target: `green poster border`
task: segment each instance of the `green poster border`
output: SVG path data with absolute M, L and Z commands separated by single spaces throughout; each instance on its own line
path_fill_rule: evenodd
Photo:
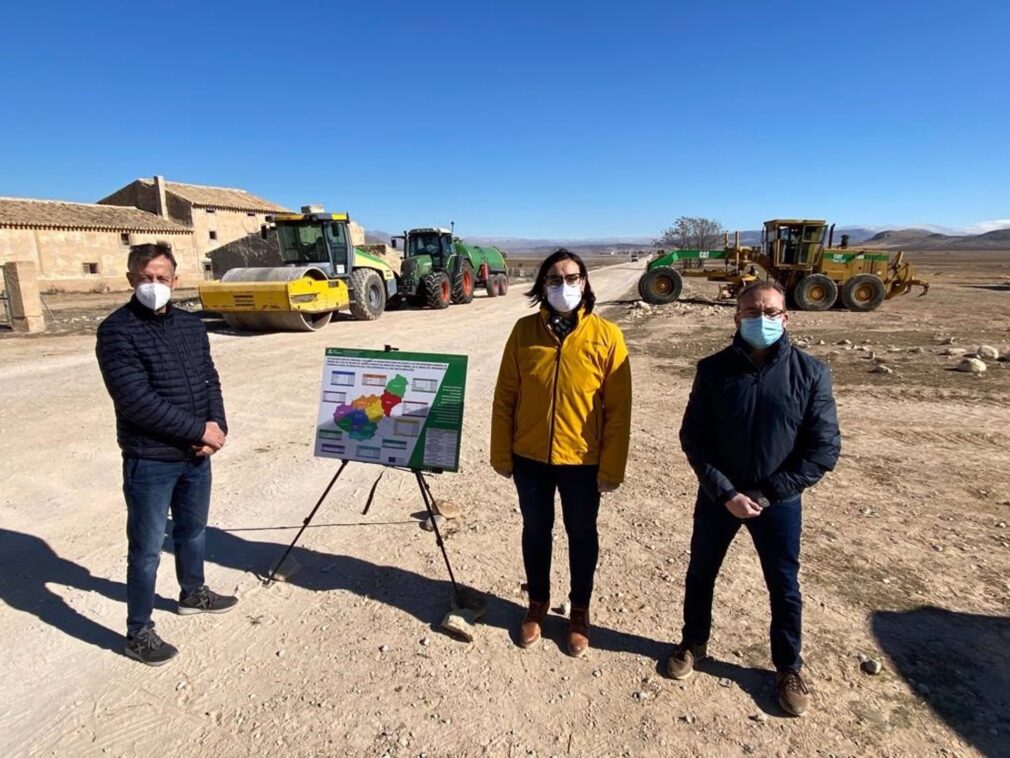
M 466 355 L 361 349 L 353 348 L 325 348 L 325 358 L 340 357 L 374 360 L 437 363 L 447 363 L 446 373 L 431 405 L 408 465 L 409 469 L 434 473 L 445 472 L 458 472 L 462 443 L 462 431 L 464 413 L 468 359 Z M 458 442 L 452 467 L 437 468 L 423 465 L 425 433 L 429 428 L 457 431 Z M 456 420 L 452 423 L 432 418 L 435 407 L 441 410 L 451 409 Z M 459 387 L 459 404 L 446 398 Z M 397 468 L 384 462 L 359 461 L 366 463 Z

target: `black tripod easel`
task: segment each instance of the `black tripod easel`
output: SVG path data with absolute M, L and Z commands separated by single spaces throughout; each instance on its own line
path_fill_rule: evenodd
M 435 516 L 434 505 L 435 501 L 423 472 L 417 469 L 397 469 L 412 473 L 415 477 L 439 548 L 445 563 L 453 590 L 453 597 L 459 605 L 463 602 Z M 346 458 L 341 463 L 338 469 L 313 508 L 303 522 L 302 526 L 279 560 L 275 563 L 264 583 L 268 587 L 274 580 L 276 573 L 289 555 L 323 503 L 349 462 Z M 442 473 L 436 469 L 433 473 Z

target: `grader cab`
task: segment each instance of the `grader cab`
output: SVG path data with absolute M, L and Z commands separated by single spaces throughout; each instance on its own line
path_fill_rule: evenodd
M 924 296 L 930 284 L 918 278 L 901 251 L 892 256 L 888 251 L 848 247 L 848 235 L 841 235 L 840 247 L 833 246 L 834 227 L 821 220 L 775 219 L 764 223 L 761 247 L 741 247 L 738 236 L 732 245 L 727 238 L 724 250 L 706 251 L 683 250 L 662 254 L 651 263 L 639 283 L 639 292 L 643 299 L 654 304 L 672 302 L 680 296 L 684 277 L 699 277 L 723 283 L 723 293 L 734 296 L 749 283 L 765 278 L 780 282 L 797 308 L 812 311 L 827 310 L 839 302 L 849 310 L 863 312 L 875 310 L 887 299 L 907 293 L 915 286 L 922 287 Z M 712 269 L 704 265 L 708 260 L 723 264 Z

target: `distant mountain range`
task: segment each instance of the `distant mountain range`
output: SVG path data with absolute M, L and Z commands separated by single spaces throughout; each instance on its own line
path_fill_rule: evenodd
M 848 245 L 915 251 L 947 250 L 956 251 L 1010 250 L 1010 228 L 975 234 L 962 235 L 941 233 L 929 228 L 912 228 L 889 230 L 869 227 L 852 226 L 834 228 L 834 246 L 840 245 L 842 233 L 849 235 Z M 603 255 L 655 248 L 653 238 L 643 237 L 579 239 L 538 239 L 503 237 L 464 237 L 471 244 L 497 247 L 512 255 L 534 256 L 547 254 L 561 246 L 583 255 Z M 745 245 L 758 245 L 761 241 L 761 230 L 740 231 L 741 243 Z M 389 244 L 390 234 L 380 231 L 368 231 L 365 236 L 368 242 Z
M 947 235 L 923 229 L 904 229 L 881 232 L 867 239 L 863 245 L 887 248 L 897 248 L 914 251 L 927 251 L 931 250 L 960 251 L 1010 250 L 1010 229 L 1001 229 L 975 235 Z
M 606 255 L 612 252 L 619 253 L 652 248 L 653 239 L 645 237 L 581 239 L 532 239 L 524 238 L 465 236 L 465 241 L 470 244 L 497 247 L 509 254 L 527 256 L 546 255 L 559 247 L 563 247 L 583 255 Z M 366 234 L 366 241 L 370 243 L 380 243 L 389 244 L 391 236 L 388 232 L 368 230 Z

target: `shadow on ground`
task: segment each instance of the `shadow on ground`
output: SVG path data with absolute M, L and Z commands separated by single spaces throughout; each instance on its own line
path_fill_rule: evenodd
M 882 649 L 890 658 L 897 673 L 905 679 L 950 727 L 985 755 L 1010 755 L 1010 618 L 956 612 L 930 606 L 902 612 L 878 611 L 871 618 L 872 629 Z
M 0 599 L 13 609 L 36 616 L 39 620 L 84 642 L 106 650 L 122 652 L 126 621 L 126 583 L 92 575 L 88 569 L 58 556 L 44 540 L 36 536 L 0 528 Z M 87 617 L 70 605 L 50 587 L 55 585 L 97 593 L 122 604 L 122 631 L 114 631 Z M 175 612 L 176 602 L 156 595 L 154 607 L 158 610 Z M 124 539 L 124 560 L 126 548 Z
M 381 565 L 350 556 L 331 554 L 296 546 L 291 555 L 301 567 L 285 583 L 312 591 L 341 590 L 400 609 L 437 632 L 449 606 L 450 584 L 447 578 L 422 575 L 396 566 Z M 238 570 L 265 576 L 287 547 L 283 543 L 251 541 L 221 529 L 207 527 L 207 561 Z M 594 625 L 591 645 L 596 649 L 632 653 L 659 660 L 668 650 L 670 643 Z M 512 635 L 525 609 L 513 601 L 489 595 L 486 614 L 481 623 Z M 564 619 L 552 618 L 545 626 L 545 637 L 562 641 L 565 630 Z M 430 548 L 434 554 L 437 550 L 433 537 Z M 467 577 L 457 577 L 465 584 Z M 439 569 L 445 571 L 440 562 Z

